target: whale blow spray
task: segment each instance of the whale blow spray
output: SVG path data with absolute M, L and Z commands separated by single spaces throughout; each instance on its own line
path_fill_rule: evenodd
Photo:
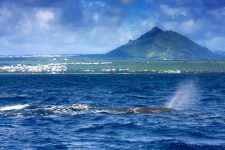
M 182 110 L 188 108 L 189 108 L 194 105 L 195 101 L 196 103 L 196 98 L 197 90 L 195 82 L 192 80 L 189 80 L 182 82 L 178 87 L 175 93 L 171 98 L 167 104 L 166 105 L 167 108 L 170 108 L 178 110 Z

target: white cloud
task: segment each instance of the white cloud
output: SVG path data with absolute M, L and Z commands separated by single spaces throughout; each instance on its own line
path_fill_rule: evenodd
M 117 31 L 120 37 L 118 43 L 119 43 L 123 44 L 128 42 L 130 40 L 134 40 L 136 38 L 135 31 L 134 31 L 129 27 L 122 27 L 117 30 Z
M 126 4 L 130 4 L 136 1 L 137 0 L 119 0 L 120 2 Z
M 12 16 L 12 14 L 11 10 L 5 7 L 1 9 L 0 10 L 0 24 L 2 24 L 7 23 Z
M 149 30 L 155 26 L 156 25 L 155 20 L 150 19 L 148 20 L 142 20 L 140 24 L 141 24 L 141 26 Z
M 39 10 L 35 15 L 37 22 L 42 30 L 47 29 L 49 28 L 50 24 L 50 22 L 54 20 L 55 18 L 55 14 L 52 12 L 48 10 Z
M 176 21 L 167 21 L 169 22 L 164 22 L 162 23 L 162 27 L 166 30 L 176 30 L 178 26 L 178 22 Z
M 181 31 L 188 34 L 196 33 L 197 32 L 201 29 L 202 25 L 201 23 L 196 21 L 192 19 L 191 19 L 181 22 L 179 26 L 180 26 L 180 31 Z
M 97 13 L 94 13 L 93 16 L 93 20 L 97 22 L 99 21 L 100 17 L 101 16 Z
M 91 23 L 94 26 L 115 26 L 120 24 L 124 19 L 125 14 L 124 13 L 124 9 L 122 9 L 118 7 L 113 7 L 109 5 L 104 2 L 98 1 L 93 1 L 95 2 L 88 3 L 84 2 L 83 4 L 82 17 L 83 21 L 82 19 L 83 24 L 88 25 L 88 27 Z
M 145 10 L 144 16 L 139 20 L 141 21 L 137 21 L 135 25 L 136 25 L 136 30 L 138 29 L 140 33 L 143 32 L 143 33 L 148 31 L 152 29 L 154 26 L 158 26 L 160 24 L 158 24 L 159 22 L 158 21 L 160 20 L 159 15 L 154 13 L 152 10 L 147 10 L 146 12 Z
M 214 51 L 217 50 L 224 50 L 225 52 L 225 49 L 221 49 L 223 46 L 224 48 L 225 38 L 225 37 L 217 36 L 213 36 L 215 37 L 207 38 L 209 39 L 199 40 L 198 42 L 203 45 L 204 45 L 210 49 Z
M 95 1 L 93 2 L 88 3 L 84 3 L 82 4 L 86 7 L 93 7 L 91 8 L 96 7 L 106 7 L 106 3 L 99 1 Z
M 37 10 L 29 13 L 25 12 L 20 12 L 20 20 L 16 23 L 16 27 L 14 32 L 17 34 L 33 35 L 46 32 L 50 30 L 53 30 L 51 29 L 56 27 L 57 26 L 53 26 L 53 24 L 56 18 L 56 14 L 53 11 L 49 10 Z
M 25 53 L 98 53 L 104 53 L 128 42 L 129 39 L 134 39 L 148 31 L 155 26 L 159 26 L 166 30 L 173 30 L 185 35 L 195 40 L 198 39 L 200 44 L 205 45 L 211 49 L 220 49 L 224 47 L 225 40 L 222 36 L 223 32 L 217 33 L 218 29 L 223 23 L 221 16 L 224 16 L 225 8 L 221 8 L 220 11 L 214 10 L 205 14 L 201 14 L 201 18 L 198 16 L 194 16 L 195 11 L 202 13 L 202 10 L 193 9 L 180 5 L 177 7 L 166 5 L 154 4 L 155 0 L 142 0 L 148 2 L 145 6 L 149 7 L 142 10 L 128 10 L 127 6 L 122 5 L 125 4 L 130 4 L 133 0 L 120 0 L 120 6 L 114 5 L 110 2 L 97 0 L 92 2 L 84 1 L 75 9 L 70 8 L 67 13 L 63 12 L 68 8 L 63 6 L 63 2 L 57 4 L 62 4 L 62 6 L 57 5 L 57 7 L 25 7 L 13 2 L 6 3 L 5 5 L 0 5 L 0 23 L 2 36 L 0 38 L 1 47 L 0 48 L 0 53 L 5 53 L 1 50 L 6 48 L 8 52 L 17 53 L 15 50 L 21 49 Z M 218 17 L 217 22 L 212 22 L 217 15 Z M 211 19 L 209 16 L 215 16 Z
M 199 22 L 195 21 L 192 19 L 188 19 L 188 20 L 177 22 L 179 21 L 167 21 L 162 23 L 162 27 L 166 30 L 171 30 L 178 31 L 178 32 L 191 35 L 191 34 L 195 34 L 202 28 L 202 24 Z
M 173 18 L 180 16 L 187 16 L 188 15 L 188 11 L 187 8 L 183 8 L 181 7 L 177 8 L 173 8 L 166 5 L 161 5 L 159 6 L 161 10 L 164 14 Z

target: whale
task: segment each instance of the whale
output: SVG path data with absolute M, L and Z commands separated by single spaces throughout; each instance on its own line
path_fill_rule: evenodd
M 73 104 L 72 107 L 79 110 L 95 110 L 104 112 L 104 111 L 108 112 L 107 111 L 119 112 L 134 113 L 158 113 L 167 112 L 171 112 L 172 110 L 173 109 L 164 107 L 160 108 L 147 108 L 143 107 L 129 108 L 100 108 L 92 107 L 88 105 L 84 104 Z
M 111 108 L 111 110 L 120 112 L 124 112 L 139 113 L 157 113 L 166 112 L 170 112 L 173 110 L 169 108 L 146 108 L 138 107 L 136 108 Z

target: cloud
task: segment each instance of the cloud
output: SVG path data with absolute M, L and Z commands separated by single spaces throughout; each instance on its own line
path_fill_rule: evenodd
M 179 24 L 178 26 L 180 26 L 180 30 L 183 30 L 184 33 L 193 34 L 199 33 L 198 32 L 202 27 L 202 23 L 198 23 L 198 22 L 192 19 L 188 19 L 190 20 L 187 20 Z
M 153 0 L 155 4 L 161 5 L 162 4 L 175 7 L 186 7 L 194 5 L 197 6 L 201 4 L 202 4 L 202 0 L 171 0 L 173 1 L 169 0 Z
M 127 16 L 127 11 L 119 7 L 112 7 L 112 6 L 101 1 L 93 1 L 95 2 L 87 3 L 83 3 L 83 16 L 84 20 L 83 21 L 83 25 L 104 26 L 108 26 L 108 27 L 120 25 Z
M 0 9 L 4 15 L 1 15 L 2 19 L 2 23 L 6 22 L 3 28 L 9 25 L 16 26 L 13 28 L 10 27 L 11 31 L 6 33 L 5 35 L 0 38 L 1 46 L 0 54 L 8 54 L 12 53 L 17 54 L 29 53 L 27 54 L 42 53 L 104 53 L 108 50 L 127 42 L 132 37 L 132 33 L 124 26 L 120 25 L 125 17 L 126 13 L 123 9 L 113 7 L 103 2 L 95 1 L 91 3 L 78 3 L 78 5 L 74 5 L 74 1 L 66 1 L 66 4 L 60 7 L 40 7 L 32 8 L 22 7 L 16 3 L 9 3 L 5 4 L 5 9 Z M 7 20 L 13 19 L 16 23 L 12 24 Z M 2 4 L 0 8 L 4 8 Z
M 225 37 L 217 36 L 213 36 L 215 37 L 211 37 L 207 39 L 205 39 L 198 41 L 199 43 L 205 45 L 210 49 L 214 51 L 218 50 L 225 51 L 224 47 L 223 49 L 225 41 Z
M 2 24 L 7 23 L 10 18 L 12 17 L 12 13 L 11 10 L 5 7 L 3 7 L 0 11 L 0 24 Z
M 187 16 L 188 12 L 189 11 L 185 8 L 173 8 L 166 5 L 160 5 L 160 8 L 164 14 L 173 18 L 178 17 L 183 17 Z
M 50 25 L 50 22 L 54 20 L 55 18 L 55 14 L 52 12 L 48 10 L 39 10 L 35 15 L 37 22 L 39 25 L 41 29 L 41 30 L 48 29 Z
M 162 23 L 162 27 L 166 30 L 176 30 L 178 26 L 178 22 L 176 21 L 170 21 Z
M 126 4 L 131 4 L 136 2 L 138 0 L 119 0 L 121 3 Z
M 0 54 L 34 53 L 104 53 L 117 47 L 125 43 L 130 39 L 135 39 L 155 26 L 158 26 L 166 30 L 173 30 L 183 34 L 211 49 L 221 49 L 225 46 L 224 38 L 225 30 L 224 26 L 225 8 L 222 0 L 175 0 L 171 1 L 167 0 L 91 0 L 13 0 L 0 0 Z
M 175 21 L 170 21 L 162 23 L 162 27 L 166 30 L 171 30 L 176 31 L 180 33 L 182 33 L 186 35 L 193 35 L 189 37 L 191 37 L 196 34 L 200 32 L 202 30 L 203 26 L 204 25 L 200 22 L 198 22 L 192 19 L 187 19 L 189 20 L 179 21 L 181 22 Z

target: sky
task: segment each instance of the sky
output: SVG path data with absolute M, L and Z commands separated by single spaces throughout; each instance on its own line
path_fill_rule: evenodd
M 126 43 L 131 39 L 135 39 L 146 32 L 157 26 L 164 30 L 173 30 L 187 36 L 199 44 L 208 48 L 213 51 L 225 51 L 225 0 L 0 0 L 0 55 L 37 54 L 97 54 L 109 52 L 119 46 Z

